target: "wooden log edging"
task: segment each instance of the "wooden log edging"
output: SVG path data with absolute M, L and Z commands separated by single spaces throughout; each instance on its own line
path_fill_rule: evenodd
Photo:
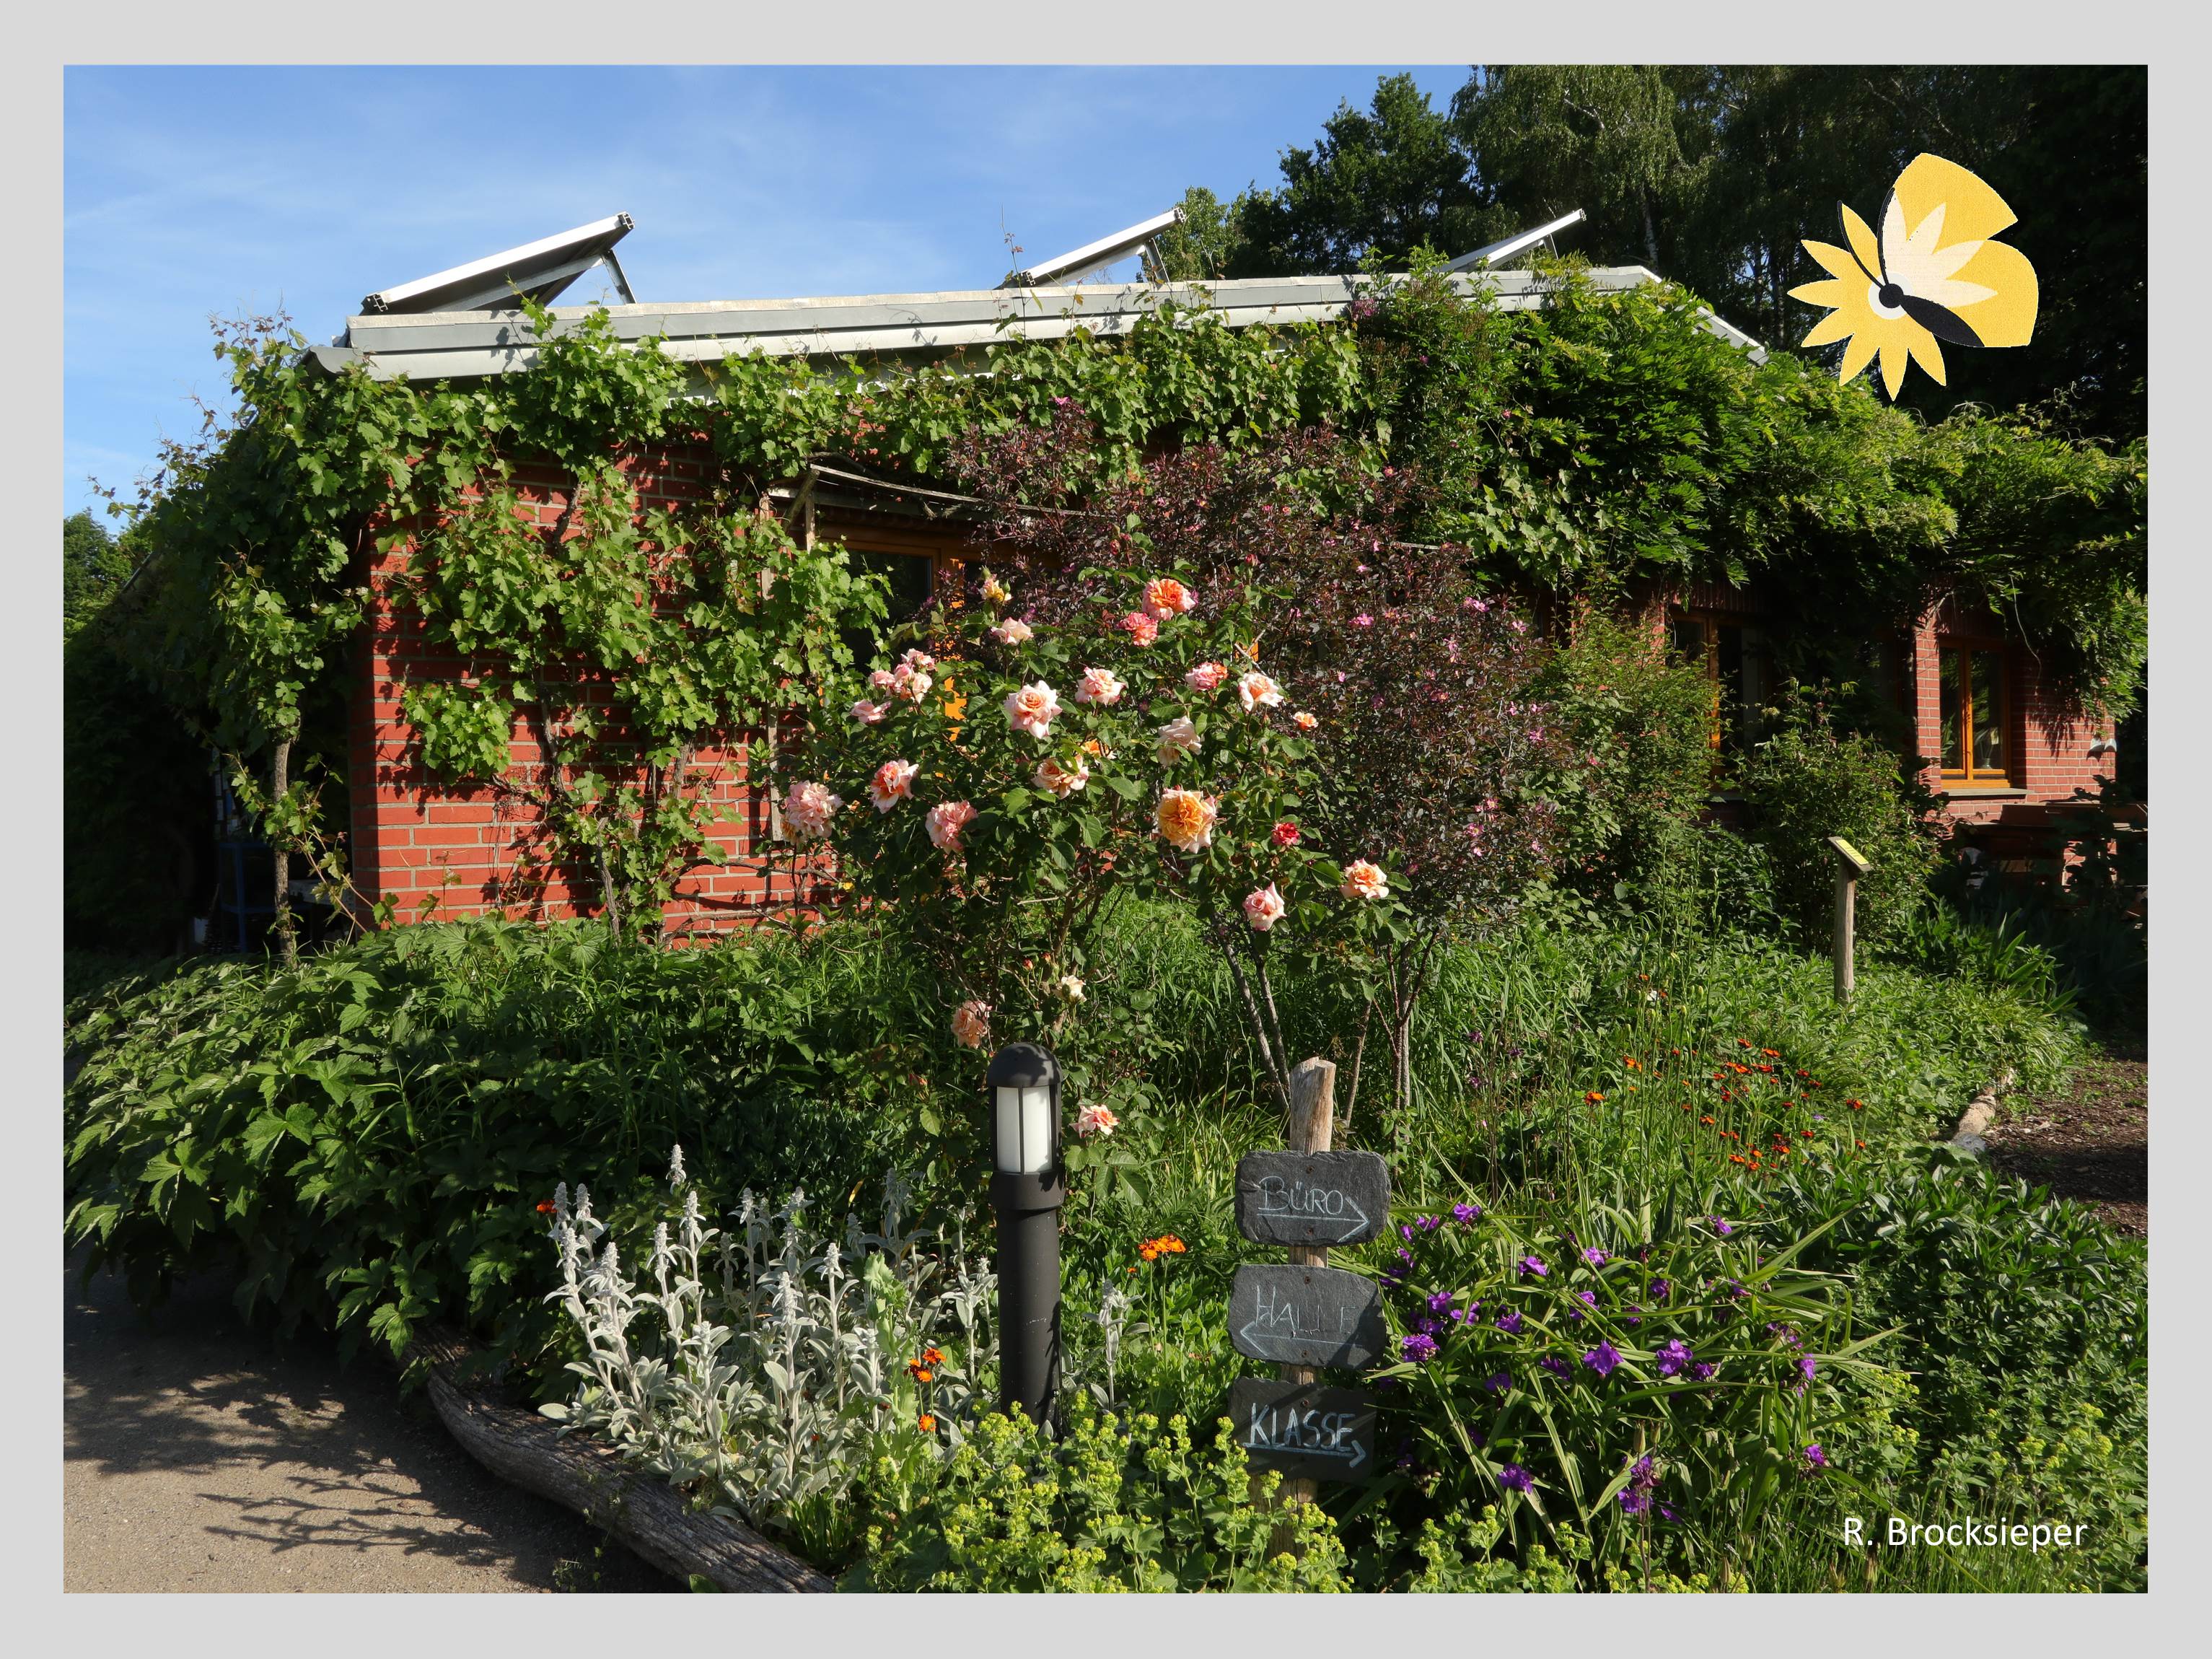
M 2010 1085 L 2014 1077 L 2013 1068 L 2007 1066 L 1973 1099 L 1958 1121 L 1949 1145 L 1974 1157 L 1984 1154 L 1989 1150 L 1985 1134 L 1995 1115 L 2001 1091 Z
M 731 1516 L 693 1511 L 665 1480 L 629 1465 L 610 1445 L 561 1431 L 551 1420 L 491 1399 L 466 1383 L 464 1346 L 446 1339 L 417 1350 L 428 1364 L 426 1389 L 440 1420 L 471 1457 L 501 1479 L 574 1510 L 680 1582 L 702 1578 L 724 1592 L 830 1593 L 836 1588 L 830 1577 Z

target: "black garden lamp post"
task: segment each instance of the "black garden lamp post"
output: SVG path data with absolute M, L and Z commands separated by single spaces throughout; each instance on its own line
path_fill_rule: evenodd
M 1048 1050 L 1019 1042 L 999 1050 L 987 1072 L 994 1160 L 991 1194 L 999 1230 L 999 1299 L 1002 1410 L 1019 1405 L 1033 1422 L 1045 1422 L 1058 1391 L 1060 1352 L 1058 1212 L 1067 1190 L 1061 1160 L 1060 1068 Z

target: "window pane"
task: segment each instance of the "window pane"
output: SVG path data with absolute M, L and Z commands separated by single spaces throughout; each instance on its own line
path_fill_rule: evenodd
M 1946 771 L 1963 771 L 1965 763 L 1962 726 L 1964 697 L 1961 680 L 1963 653 L 1944 648 L 1939 656 L 1941 765 Z
M 933 591 L 933 564 L 928 556 L 855 550 L 848 552 L 849 565 L 855 571 L 884 575 L 888 583 L 886 628 L 893 627 L 915 618 L 927 607 Z M 844 640 L 864 667 L 877 645 L 865 629 L 847 630 Z
M 1703 666 L 1705 659 L 1705 635 L 1703 623 L 1692 618 L 1677 618 L 1673 624 L 1672 639 L 1674 651 L 1684 660 Z
M 2006 769 L 2003 736 L 2005 719 L 2002 690 L 2002 660 L 2000 652 L 1975 651 L 1971 653 L 1973 772 L 2002 775 Z

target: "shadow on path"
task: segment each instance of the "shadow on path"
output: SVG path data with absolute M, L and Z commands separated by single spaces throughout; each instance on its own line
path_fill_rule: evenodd
M 283 1346 L 237 1316 L 222 1284 L 189 1282 L 149 1321 L 132 1310 L 119 1279 L 102 1275 L 81 1289 L 74 1260 L 64 1280 L 64 1588 L 69 1590 L 662 1591 L 681 1589 L 568 1511 L 499 1482 L 459 1449 L 419 1395 L 402 1400 L 392 1370 L 366 1352 L 342 1370 L 329 1339 L 306 1335 Z

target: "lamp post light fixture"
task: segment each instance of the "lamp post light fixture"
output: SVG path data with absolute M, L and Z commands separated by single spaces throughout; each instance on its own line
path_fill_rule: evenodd
M 1060 1352 L 1058 1216 L 1067 1190 L 1061 1158 L 1060 1069 L 1052 1054 L 1033 1044 L 1018 1042 L 994 1054 L 988 1070 L 994 1167 L 990 1192 L 999 1230 L 999 1304 L 1000 1341 L 1000 1404 L 1003 1410 L 1020 1406 L 1033 1423 L 1046 1421 L 1058 1392 Z

